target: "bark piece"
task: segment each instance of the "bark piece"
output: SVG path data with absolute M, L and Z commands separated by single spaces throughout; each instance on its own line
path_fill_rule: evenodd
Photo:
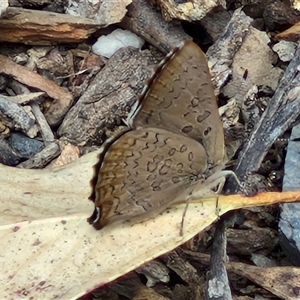
M 285 62 L 289 62 L 293 57 L 294 56 L 297 45 L 298 44 L 286 41 L 283 40 L 273 46 L 273 50 L 277 53 L 281 61 Z
M 255 84 L 266 85 L 274 89 L 277 87 L 280 78 L 283 72 L 280 68 L 274 67 L 275 57 L 272 49 L 267 45 L 270 41 L 266 33 L 260 31 L 250 26 L 246 35 L 240 48 L 234 56 L 231 66 L 232 72 L 232 80 L 220 91 L 226 97 L 235 98 L 240 108 L 242 106 L 243 100 L 249 89 Z M 245 72 L 247 72 L 246 80 L 244 77 Z
M 234 13 L 224 32 L 220 38 L 209 49 L 206 54 L 212 77 L 213 82 L 215 87 L 215 94 L 219 94 L 221 88 L 228 79 L 232 72 L 230 67 L 234 56 L 238 51 L 243 43 L 243 41 L 249 30 L 252 19 L 244 14 L 241 9 L 237 9 Z
M 138 291 L 143 285 L 140 281 L 137 274 L 135 273 L 129 273 L 122 279 L 109 287 L 109 288 L 118 294 L 128 299 L 133 299 L 135 295 L 136 295 Z
M 281 246 L 283 252 L 292 264 L 296 266 L 300 267 L 300 240 L 299 235 L 300 237 L 299 214 L 299 203 L 294 203 L 293 205 L 289 204 L 281 204 L 280 209 L 279 232 L 279 242 Z
M 183 41 L 189 40 L 192 38 L 185 33 L 181 25 L 174 22 L 170 22 L 168 23 L 163 20 L 161 14 L 150 5 L 144 0 L 133 0 L 132 4 L 128 8 L 128 12 L 121 24 L 124 29 L 130 30 L 134 32 L 138 35 L 143 37 L 144 39 L 164 53 L 168 53 L 168 52 L 176 47 Z
M 249 279 L 253 282 L 260 285 L 267 290 L 281 299 L 292 300 L 299 299 L 300 295 L 300 269 L 295 267 L 276 267 L 262 268 L 254 266 L 247 265 L 242 263 L 232 262 L 227 265 L 228 270 L 240 275 L 244 276 Z
M 85 92 L 75 105 L 70 109 L 58 131 L 59 135 L 63 136 L 73 143 L 84 145 L 91 144 L 101 145 L 105 138 L 106 130 L 112 130 L 116 125 L 120 125 L 126 117 L 136 99 L 136 95 L 141 93 L 145 81 L 154 74 L 154 66 L 159 62 L 152 55 L 149 50 L 141 51 L 131 47 L 119 49 L 109 60 L 106 65 L 96 76 Z
M 192 22 L 201 20 L 203 17 L 213 9 L 219 6 L 226 8 L 226 2 L 222 0 L 193 0 L 181 2 L 177 4 L 172 0 L 149 0 L 149 2 L 160 7 L 164 18 L 167 22 L 173 19 L 177 19 Z
M 97 22 L 77 16 L 73 16 L 65 14 L 60 14 L 52 12 L 9 7 L 0 19 L 0 26 L 1 30 L 0 41 L 5 42 L 21 43 L 35 45 L 50 45 L 54 43 L 77 43 L 85 40 L 94 32 L 101 27 Z
M 300 34 L 300 22 L 298 22 L 291 27 L 280 33 L 276 35 L 276 39 L 279 40 L 284 40 L 296 42 L 298 41 Z
M 166 266 L 176 273 L 181 279 L 189 285 L 189 290 L 179 287 L 182 285 L 177 285 L 177 292 L 175 288 L 172 296 L 176 299 L 203 299 L 203 292 L 204 278 L 200 277 L 197 273 L 196 268 L 187 261 L 182 258 L 177 252 L 178 251 L 174 251 L 165 258 Z M 182 293 L 179 297 L 178 293 Z
M 47 166 L 47 168 L 49 167 L 53 167 L 62 166 L 70 163 L 77 160 L 80 156 L 80 152 L 78 147 L 66 142 L 63 146 L 63 150 L 61 152 L 60 156 L 55 160 L 51 162 L 50 166 Z
M 296 11 L 290 3 L 295 1 L 286 1 L 276 0 L 274 1 L 269 1 L 269 2 L 265 7 L 264 13 L 263 14 L 266 26 L 267 26 L 268 30 L 273 30 L 286 29 L 286 28 L 291 26 L 300 21 L 300 13 L 297 9 Z
M 56 125 L 60 122 L 72 103 L 73 98 L 71 94 L 51 81 L 31 71 L 26 68 L 15 63 L 11 60 L 5 56 L 0 55 L 0 73 L 5 74 L 11 76 L 16 80 L 26 85 L 37 88 L 45 92 L 54 99 L 50 107 L 45 114 L 48 121 L 50 125 Z
M 22 94 L 23 95 L 9 96 L 1 95 L 1 97 L 5 98 L 10 101 L 20 105 L 24 105 L 29 103 L 30 102 L 39 100 L 42 97 L 40 96 L 44 96 L 46 94 L 43 92 L 34 92 L 36 93 Z
M 155 260 L 150 262 L 135 271 L 139 274 L 143 274 L 147 279 L 146 287 L 153 287 L 158 282 L 165 282 L 163 283 L 169 282 L 170 278 L 169 275 L 169 271 L 167 267 L 163 264 L 158 261 Z
M 82 17 L 95 20 L 98 25 L 99 23 L 102 28 L 106 27 L 109 25 L 117 23 L 121 21 L 125 15 L 127 11 L 127 7 L 133 0 L 118 0 L 110 1 L 112 0 L 92 1 L 76 1 L 72 0 L 67 3 L 66 11 L 70 14 L 76 16 L 82 16 Z
M 60 148 L 57 142 L 53 142 L 49 144 L 43 149 L 43 150 L 35 155 L 29 159 L 23 162 L 18 165 L 18 168 L 24 168 L 29 169 L 38 168 L 42 168 L 44 167 L 61 153 Z
M 36 103 L 32 103 L 30 106 L 35 117 L 43 139 L 45 145 L 47 145 L 52 142 L 54 141 L 54 135 L 49 125 L 41 111 L 39 105 Z
M 207 14 L 204 18 L 199 21 L 200 24 L 204 27 L 207 32 L 212 38 L 213 41 L 216 41 L 224 32 L 224 30 L 229 22 L 230 22 L 231 17 L 230 13 L 226 10 L 225 9 L 221 9 L 221 10 L 216 12 Z
M 300 81 L 300 77 L 297 70 L 300 58 L 300 45 L 298 45 L 297 50 L 294 57 L 287 68 L 267 108 L 259 122 L 256 125 L 249 139 L 245 144 L 239 156 L 235 170 L 236 175 L 245 179 L 252 173 L 256 172 L 260 166 L 264 157 L 276 139 L 286 131 L 299 115 L 300 107 L 300 90 L 298 86 Z M 231 183 L 237 188 L 235 183 Z
M 258 253 L 269 254 L 274 248 L 278 243 L 278 239 L 277 234 L 275 231 L 268 228 L 261 228 L 257 227 L 252 229 L 228 229 L 226 233 L 228 244 L 227 246 L 229 254 L 238 255 L 250 255 L 253 253 Z
M 267 107 L 271 99 L 274 94 L 273 90 L 264 86 L 259 86 L 255 85 L 250 89 L 249 89 L 243 100 L 242 107 L 241 111 L 243 120 L 245 123 L 245 136 L 250 133 L 251 133 L 254 127 L 260 120 L 263 113 Z
M 144 287 L 141 287 L 137 292 L 137 294 L 131 299 L 134 300 L 146 300 L 144 299 L 151 300 L 169 300 L 170 298 L 165 297 L 157 293 L 152 289 Z
M 22 107 L 15 103 L 8 101 L 7 98 L 4 98 L 0 96 L 0 115 L 2 123 L 3 123 L 10 128 L 23 131 L 25 133 L 29 132 L 30 128 L 31 129 L 35 122 L 27 113 Z
M 211 256 L 210 269 L 207 279 L 206 295 L 206 299 L 219 299 L 230 300 L 232 299 L 230 287 L 226 269 L 226 261 L 227 257 L 226 248 L 227 240 L 225 230 L 226 232 L 227 222 L 223 221 L 218 224 L 214 237 L 213 247 Z

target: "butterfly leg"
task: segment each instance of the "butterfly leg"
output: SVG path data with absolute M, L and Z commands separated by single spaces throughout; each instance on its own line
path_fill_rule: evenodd
M 220 182 L 218 183 L 216 192 L 214 193 L 219 194 L 222 192 L 222 191 L 226 181 L 226 177 L 225 176 L 220 178 Z M 220 217 L 219 212 L 220 212 L 219 205 L 219 197 L 217 197 L 216 205 L 215 209 L 215 213 L 219 220 Z
M 186 211 L 187 212 L 190 201 L 190 200 L 189 196 L 186 201 L 185 209 L 184 210 L 182 216 L 182 218 L 180 226 L 180 236 L 183 236 L 183 232 L 184 220 L 186 215 Z
M 209 177 L 205 182 L 201 181 L 195 186 L 187 197 L 186 201 L 186 205 L 182 215 L 182 218 L 180 226 L 180 236 L 184 235 L 183 234 L 183 229 L 185 217 L 187 212 L 190 201 L 203 198 L 216 198 L 214 197 L 216 194 L 220 194 L 223 188 L 226 181 L 226 177 L 232 175 L 240 186 L 241 186 L 240 182 L 236 175 L 233 171 L 227 170 L 223 170 L 216 176 L 213 175 Z M 219 219 L 219 209 L 218 198 L 217 196 L 216 207 L 216 215 Z M 216 191 L 213 191 L 214 188 L 216 188 Z

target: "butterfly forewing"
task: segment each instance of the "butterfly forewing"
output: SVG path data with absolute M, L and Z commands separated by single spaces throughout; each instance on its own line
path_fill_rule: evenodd
M 139 105 L 130 115 L 129 124 L 134 128 L 157 127 L 188 136 L 200 142 L 206 150 L 208 156 L 208 160 L 214 165 L 224 162 L 225 158 L 223 126 L 218 112 L 218 108 L 209 70 L 206 61 L 205 55 L 197 45 L 189 41 L 181 48 L 174 53 L 154 79 L 152 84 L 143 96 Z
M 201 174 L 207 169 L 207 160 L 205 151 L 201 144 L 187 137 L 176 134 L 165 130 L 154 128 L 135 130 L 126 133 L 111 145 L 105 156 L 100 169 L 98 180 L 96 187 L 96 195 L 95 206 L 100 208 L 101 219 L 94 226 L 99 229 L 108 224 L 124 220 L 139 221 L 153 217 L 177 201 L 183 201 L 193 182 L 201 182 Z

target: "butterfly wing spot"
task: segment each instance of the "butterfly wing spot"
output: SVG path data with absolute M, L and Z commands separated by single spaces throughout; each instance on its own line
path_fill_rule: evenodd
M 204 131 L 204 136 L 207 136 L 212 129 L 211 127 L 207 127 Z
M 162 176 L 167 175 L 169 171 L 171 171 L 170 169 L 172 165 L 172 160 L 168 159 L 166 159 L 163 163 L 162 167 L 160 168 L 159 173 Z
M 145 179 L 148 181 L 154 181 L 156 179 L 156 175 L 155 174 L 151 174 Z
M 159 173 L 161 176 L 167 175 L 169 171 L 169 167 L 168 167 L 165 165 L 164 165 L 160 168 Z
M 187 125 L 188 126 L 184 126 L 181 130 L 183 133 L 188 134 L 193 131 L 193 126 Z
M 173 156 L 176 152 L 177 150 L 175 148 L 171 148 L 168 153 L 170 155 L 168 156 Z
M 177 163 L 177 167 L 178 169 L 182 169 L 184 165 L 182 164 L 184 163 Z
M 188 155 L 188 161 L 190 161 L 190 162 L 194 160 L 194 156 L 193 152 L 189 152 Z
M 130 147 L 134 146 L 136 142 L 137 141 L 133 138 L 131 138 L 129 137 L 126 142 L 128 143 L 126 144 Z
M 162 180 L 156 180 L 152 182 L 151 185 L 153 191 L 160 191 L 161 189 Z
M 200 102 L 198 97 L 192 97 L 191 102 L 191 106 L 194 108 L 198 107 Z
M 180 153 L 185 153 L 183 152 L 187 151 L 187 146 L 186 145 L 182 145 L 179 150 Z
M 173 162 L 171 159 L 165 159 L 164 165 L 168 167 L 169 168 L 170 168 Z
M 174 184 L 176 184 L 180 182 L 180 178 L 177 176 L 172 176 L 172 178 L 171 179 Z
M 147 171 L 152 173 L 156 170 L 158 166 L 157 163 L 152 162 L 148 162 L 147 165 Z
M 206 110 L 203 114 L 198 115 L 196 121 L 199 123 L 205 122 L 203 121 L 208 118 L 210 116 L 210 112 Z
M 163 160 L 163 156 L 161 155 L 157 155 L 153 158 L 153 162 L 157 163 L 157 164 L 161 162 Z

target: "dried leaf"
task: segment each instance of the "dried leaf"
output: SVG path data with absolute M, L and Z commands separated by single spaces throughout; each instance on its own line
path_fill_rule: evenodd
M 121 276 L 158 256 L 168 252 L 187 241 L 218 219 L 216 212 L 216 198 L 196 201 L 190 204 L 185 219 L 183 237 L 178 234 L 185 204 L 174 207 L 156 218 L 135 225 L 123 224 L 113 224 L 98 232 L 86 222 L 93 209 L 93 204 L 87 200 L 91 190 L 89 182 L 93 175 L 93 166 L 97 161 L 99 152 L 94 152 L 83 156 L 75 162 L 59 168 L 36 170 L 17 169 L 0 165 L 0 179 L 3 187 L 0 204 L 1 215 L 0 236 L 1 253 L 0 260 L 1 271 L 0 282 L 0 295 L 5 298 L 58 299 L 67 299 L 76 298 L 95 288 L 103 285 Z M 234 209 L 252 206 L 265 205 L 281 202 L 291 202 L 300 199 L 300 192 L 286 192 L 284 193 L 266 193 L 251 197 L 237 195 L 229 196 L 220 196 L 218 200 L 220 215 Z

